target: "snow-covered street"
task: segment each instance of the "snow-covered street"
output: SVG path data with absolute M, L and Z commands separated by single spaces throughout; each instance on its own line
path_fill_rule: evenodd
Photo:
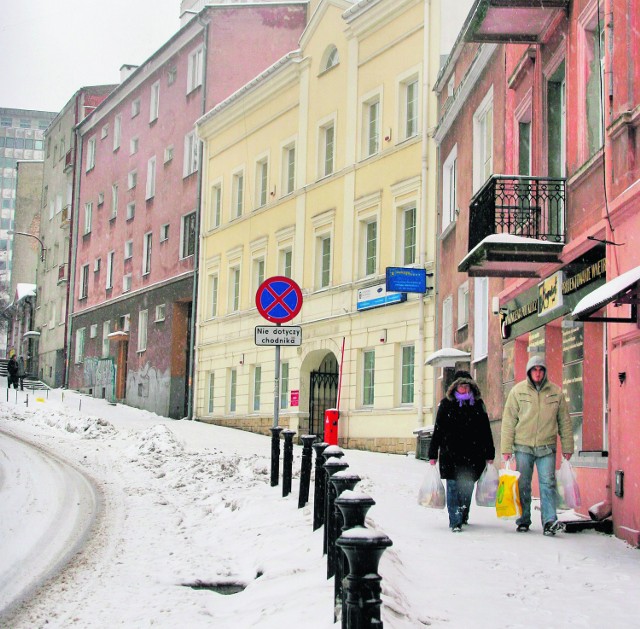
M 333 627 L 333 580 L 326 580 L 326 559 L 322 555 L 322 531 L 312 531 L 313 505 L 297 509 L 301 447 L 295 446 L 293 492 L 286 498 L 269 484 L 270 438 L 195 422 L 169 420 L 146 412 L 58 390 L 30 396 L 28 408 L 23 393 L 0 389 L 0 430 L 29 441 L 78 468 L 98 489 L 94 526 L 68 565 L 10 617 L 0 615 L 0 625 L 14 628 L 65 627 L 213 627 L 225 629 L 300 627 L 309 629 Z M 516 534 L 513 522 L 498 520 L 493 509 L 473 507 L 469 527 L 461 534 L 450 534 L 445 511 L 421 508 L 415 499 L 427 464 L 412 457 L 347 450 L 348 470 L 362 476 L 356 490 L 370 494 L 377 504 L 369 511 L 367 525 L 388 534 L 394 545 L 381 556 L 384 627 L 402 629 L 426 626 L 456 628 L 637 626 L 640 610 L 637 585 L 640 581 L 640 552 L 612 537 L 592 532 L 543 537 L 537 520 L 529 534 Z M 32 474 L 44 502 L 30 500 L 31 487 L 20 471 L 20 481 L 0 477 L 0 601 L 8 600 L 10 584 L 35 578 L 42 568 L 20 559 L 28 549 L 42 555 L 35 529 L 49 539 L 64 526 L 62 515 L 70 516 L 69 496 L 60 497 L 60 477 L 38 456 Z M 1 474 L 17 470 L 17 441 L 2 436 L 0 443 Z M 227 596 L 197 586 L 209 583 L 242 584 L 244 590 Z M 18 561 L 20 578 L 7 578 Z M 83 542 L 81 525 L 72 537 Z M 19 517 L 20 529 L 10 526 Z

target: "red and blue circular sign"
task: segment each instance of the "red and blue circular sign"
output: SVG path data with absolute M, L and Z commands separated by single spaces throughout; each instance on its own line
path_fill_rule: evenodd
M 284 276 L 275 276 L 265 280 L 257 289 L 255 300 L 258 310 L 263 317 L 268 320 L 275 323 L 284 323 L 294 318 L 299 312 L 302 306 L 303 299 L 301 290 L 297 284 L 291 279 Z

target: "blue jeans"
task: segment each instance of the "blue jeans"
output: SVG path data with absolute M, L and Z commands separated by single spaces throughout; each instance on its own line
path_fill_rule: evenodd
M 447 479 L 447 506 L 449 518 L 449 525 L 451 528 L 462 525 L 468 518 L 473 490 L 475 481 L 471 478 L 459 478 L 457 479 Z
M 517 525 L 531 525 L 531 486 L 534 464 L 537 468 L 540 489 L 541 509 L 541 520 L 543 525 L 556 520 L 556 490 L 555 469 L 556 453 L 549 448 L 544 448 L 544 454 L 536 454 L 518 451 L 515 452 L 517 469 L 520 473 L 519 484 L 519 492 L 522 505 L 522 517 L 515 521 Z

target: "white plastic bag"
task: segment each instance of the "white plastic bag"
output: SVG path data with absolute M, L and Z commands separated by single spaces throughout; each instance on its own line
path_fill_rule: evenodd
M 496 502 L 496 497 L 498 486 L 498 480 L 499 476 L 497 470 L 493 464 L 487 464 L 485 468 L 477 482 L 475 499 L 478 506 L 489 507 L 494 507 Z
M 428 464 L 426 474 L 419 490 L 418 503 L 423 506 L 430 508 L 442 509 L 445 505 L 445 490 L 441 479 L 439 470 L 437 465 Z
M 561 466 L 556 479 L 557 488 L 560 500 L 559 504 L 573 510 L 581 505 L 581 498 L 576 476 L 574 470 L 569 461 L 563 458 Z

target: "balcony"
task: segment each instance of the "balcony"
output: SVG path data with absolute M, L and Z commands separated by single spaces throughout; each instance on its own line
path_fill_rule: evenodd
M 468 42 L 507 43 L 541 43 L 545 36 L 556 20 L 567 14 L 570 0 L 476 0 L 469 17 L 463 28 L 463 40 Z
M 66 153 L 65 155 L 64 166 L 64 171 L 65 173 L 72 169 L 74 165 L 74 153 L 73 149 L 69 149 Z
M 519 277 L 538 277 L 540 268 L 548 263 L 558 263 L 565 241 L 564 235 L 566 196 L 565 179 L 535 177 L 492 175 L 471 200 L 469 212 L 469 252 L 458 266 L 458 270 L 473 276 Z
M 60 284 L 66 282 L 68 279 L 68 272 L 67 274 L 68 264 L 66 263 L 58 266 L 58 276 L 57 283 Z

